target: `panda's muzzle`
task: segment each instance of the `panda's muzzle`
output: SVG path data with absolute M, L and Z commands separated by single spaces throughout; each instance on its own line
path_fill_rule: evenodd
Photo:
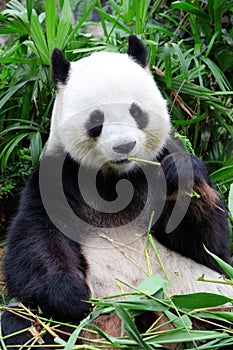
M 128 154 L 132 151 L 136 144 L 136 141 L 131 142 L 122 144 L 121 144 L 117 146 L 115 146 L 112 148 L 115 153 L 124 154 Z

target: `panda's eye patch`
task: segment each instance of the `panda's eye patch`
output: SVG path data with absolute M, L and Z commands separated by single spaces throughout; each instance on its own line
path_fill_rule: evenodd
M 93 138 L 100 136 L 102 130 L 104 119 L 104 113 L 100 110 L 94 110 L 90 115 L 88 120 L 85 125 L 87 130 L 88 135 Z
M 139 128 L 142 129 L 146 127 L 148 123 L 148 114 L 144 111 L 142 110 L 138 104 L 134 102 L 135 103 L 132 103 L 129 109 L 129 111 L 131 115 L 135 120 L 137 123 Z

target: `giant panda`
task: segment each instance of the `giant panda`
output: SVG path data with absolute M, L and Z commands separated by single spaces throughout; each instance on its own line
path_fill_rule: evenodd
M 166 101 L 162 96 L 148 68 L 146 47 L 136 36 L 130 35 L 127 53 L 98 52 L 74 62 L 69 62 L 57 48 L 52 54 L 52 69 L 56 92 L 56 97 L 53 109 L 49 139 L 39 165 L 30 176 L 22 193 L 19 210 L 10 228 L 4 265 L 7 289 L 10 296 L 30 307 L 39 306 L 45 316 L 61 321 L 78 323 L 91 312 L 90 297 L 97 298 L 121 293 L 117 280 L 125 281 L 129 285 L 137 286 L 148 274 L 144 250 L 146 245 L 148 225 L 151 219 L 150 230 L 170 280 L 169 294 L 193 293 L 201 291 L 231 295 L 230 287 L 196 281 L 203 273 L 207 279 L 216 279 L 225 272 L 205 250 L 203 245 L 230 264 L 227 214 L 219 194 L 212 184 L 205 165 L 198 158 L 183 151 L 170 139 L 171 127 Z M 2 316 L 2 334 L 7 335 L 30 325 L 29 320 L 19 318 L 11 312 L 5 312 Z M 28 333 L 20 333 L 6 339 L 6 344 L 24 344 L 32 336 Z M 160 265 L 152 253 L 151 258 L 152 272 L 164 275 Z M 138 158 L 148 162 L 138 162 Z M 122 288 L 127 291 L 125 284 Z

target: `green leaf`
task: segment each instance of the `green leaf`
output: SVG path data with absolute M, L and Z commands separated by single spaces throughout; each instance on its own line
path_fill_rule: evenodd
M 124 327 L 126 331 L 130 338 L 136 341 L 136 342 L 140 347 L 140 349 L 148 350 L 152 350 L 151 346 L 148 345 L 142 338 L 136 326 L 130 317 L 127 311 L 118 305 L 116 305 L 116 311 L 118 315 L 124 323 Z
M 2 159 L 1 164 L 2 171 L 4 171 L 6 168 L 8 160 L 11 154 L 21 140 L 29 135 L 29 134 L 30 133 L 27 132 L 17 135 L 11 139 L 11 141 L 7 143 L 7 144 L 2 151 L 0 155 L 0 159 Z
M 12 0 L 8 2 L 7 7 L 8 7 L 13 10 L 20 12 L 25 11 L 25 8 L 21 2 L 17 0 Z
M 67 47 L 65 46 L 72 41 L 77 33 L 78 33 L 79 29 L 81 28 L 83 24 L 89 16 L 94 8 L 97 0 L 94 0 L 83 16 L 81 20 L 77 23 L 71 32 L 68 36 L 64 43 L 63 47 Z
M 99 8 L 97 8 L 97 11 L 101 14 L 99 15 L 103 15 L 109 22 L 113 24 L 113 26 L 122 30 L 126 33 L 129 34 L 131 34 L 131 30 L 124 24 L 120 21 L 117 20 L 117 18 L 109 14 L 108 14 Z
M 222 167 L 222 168 L 217 170 L 212 173 L 211 172 L 211 177 L 214 182 L 220 182 L 226 178 L 232 178 L 233 174 L 233 165 L 228 165 L 230 166 Z
M 202 311 L 195 314 L 195 317 L 207 319 L 214 319 L 216 323 L 217 320 L 223 322 L 223 321 L 228 323 L 233 324 L 233 314 L 230 310 L 229 312 L 223 311 L 224 312 L 218 311 Z
M 33 9 L 32 13 L 31 22 L 31 36 L 37 50 L 37 55 L 42 58 L 41 59 L 44 64 L 50 64 L 50 56 L 47 44 L 45 38 L 43 30 L 38 17 L 35 11 Z
M 208 15 L 202 10 L 201 11 L 200 7 L 197 7 L 187 2 L 181 1 L 176 1 L 171 3 L 171 8 L 175 8 L 189 13 L 194 14 L 200 17 L 202 17 L 208 19 Z
M 202 341 L 203 341 L 220 338 L 219 339 L 231 337 L 230 336 L 229 334 L 212 331 L 203 331 L 187 330 L 189 331 L 183 330 L 172 330 L 170 331 L 166 331 L 164 334 L 155 336 L 148 339 L 147 343 L 152 344 L 163 344 L 187 342 Z
M 204 115 L 200 115 L 199 117 L 194 117 L 193 119 L 187 120 L 172 120 L 172 123 L 176 125 L 180 125 L 183 126 L 188 125 L 195 124 L 205 119 L 206 117 L 205 113 Z
M 61 15 L 58 22 L 57 34 L 55 42 L 55 46 L 61 50 L 63 50 L 65 46 L 65 44 L 69 31 L 71 28 L 71 11 L 70 4 L 68 0 L 65 0 L 62 8 Z
M 222 91 L 230 91 L 231 89 L 230 85 L 226 78 L 222 72 L 218 67 L 213 61 L 206 57 L 202 56 L 202 59 L 209 68 L 211 72 L 215 78 L 217 83 Z
M 178 57 L 180 66 L 180 70 L 183 75 L 183 77 L 186 81 L 187 80 L 189 79 L 188 68 L 185 58 L 180 48 L 176 43 L 172 43 L 172 45 L 174 49 L 174 51 Z
M 169 44 L 167 43 L 165 43 L 164 48 L 164 54 L 165 72 L 165 76 L 166 86 L 169 88 L 171 88 L 172 81 L 172 77 L 171 60 L 171 48 Z
M 181 316 L 178 316 L 171 312 L 167 310 L 163 313 L 166 315 L 176 328 L 190 328 L 190 330 L 192 326 L 192 322 L 189 317 L 185 314 Z
M 227 297 L 223 295 L 214 294 L 210 293 L 204 293 L 200 292 L 202 293 L 187 294 L 181 295 L 175 295 L 170 297 L 172 301 L 178 309 L 179 308 L 188 310 L 192 310 L 198 308 L 208 308 L 223 305 L 228 302 L 232 302 L 232 299 Z
M 18 64 L 16 65 L 25 64 L 30 64 L 34 62 L 32 61 L 36 61 L 37 63 L 37 59 L 36 58 L 32 59 L 34 58 L 26 58 L 22 57 L 24 58 L 19 57 L 15 58 L 16 57 L 0 57 L 0 63 L 9 64 Z
M 141 299 L 132 300 L 131 298 L 128 300 L 117 301 L 114 305 L 118 305 L 128 310 L 133 310 L 152 311 L 163 311 L 168 310 L 169 306 L 164 303 L 151 299 Z
M 28 79 L 27 81 L 24 81 L 15 85 L 15 86 L 10 87 L 0 100 L 0 110 L 7 101 L 8 103 L 8 101 L 11 97 L 13 95 L 21 88 L 26 84 L 28 83 Z
M 33 6 L 34 0 L 26 0 L 27 12 L 29 23 L 31 19 L 31 17 Z
M 30 135 L 30 151 L 32 158 L 32 164 L 34 168 L 39 162 L 40 155 L 42 150 L 42 141 L 40 132 L 35 132 Z
M 56 0 L 46 0 L 45 3 L 46 23 L 46 29 L 47 41 L 50 55 L 50 57 L 54 48 L 54 42 L 55 38 L 57 21 L 56 4 Z
M 230 189 L 228 199 L 228 207 L 231 215 L 233 218 L 233 182 L 230 186 Z
M 140 283 L 136 290 L 139 290 L 145 292 L 146 292 L 147 295 L 152 295 L 152 296 L 162 289 L 168 288 L 169 285 L 167 281 L 162 278 L 159 274 L 157 274 L 148 277 Z
M 214 254 L 211 252 L 204 246 L 205 250 L 214 258 L 227 274 L 232 280 L 233 278 L 233 267 Z

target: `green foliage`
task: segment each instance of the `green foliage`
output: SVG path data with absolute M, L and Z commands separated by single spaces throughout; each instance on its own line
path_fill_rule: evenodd
M 158 275 L 153 275 L 148 277 L 136 288 L 132 287 L 132 291 L 128 293 L 128 297 L 126 301 L 123 294 L 118 296 L 121 300 L 109 297 L 91 301 L 95 307 L 90 315 L 77 326 L 68 325 L 74 330 L 67 341 L 62 340 L 59 335 L 59 323 L 36 316 L 29 309 L 23 307 L 14 311 L 20 315 L 29 316 L 32 318 L 36 317 L 37 322 L 42 326 L 46 325 L 46 332 L 49 332 L 54 338 L 54 342 L 58 344 L 57 347 L 67 350 L 82 348 L 96 350 L 101 348 L 136 349 L 142 349 L 151 350 L 158 347 L 165 347 L 169 344 L 180 344 L 180 349 L 217 349 L 227 345 L 233 345 L 233 339 L 230 328 L 233 324 L 233 317 L 229 306 L 223 311 L 222 309 L 224 304 L 233 302 L 231 298 L 225 296 L 208 293 L 201 293 L 181 295 L 176 295 L 169 297 L 166 295 L 167 281 Z M 122 336 L 118 337 L 111 336 L 96 326 L 91 323 L 101 315 L 107 314 L 112 311 L 115 311 L 122 322 Z M 167 316 L 167 320 L 155 324 L 143 334 L 140 334 L 133 318 L 142 312 L 148 313 L 153 310 L 155 312 L 162 312 Z M 203 323 L 208 322 L 207 327 L 211 324 L 215 325 L 218 330 L 192 330 L 192 322 L 201 319 Z M 86 339 L 86 345 L 75 345 L 82 329 L 84 329 L 92 335 L 92 339 Z M 31 346 L 32 349 L 37 347 L 34 341 Z M 1 343 L 4 344 L 4 336 Z M 225 322 L 224 326 L 221 324 Z
M 229 193 L 228 202 L 229 211 L 232 219 L 233 217 L 233 184 L 231 184 Z

